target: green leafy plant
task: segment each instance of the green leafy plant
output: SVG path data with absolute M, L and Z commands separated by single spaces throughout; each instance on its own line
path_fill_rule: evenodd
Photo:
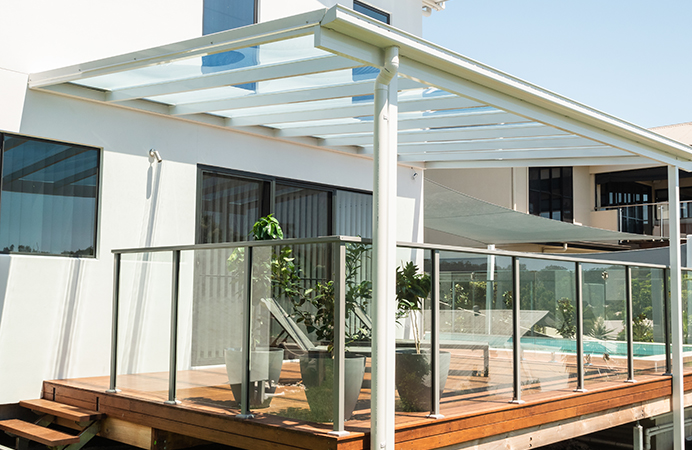
M 563 297 L 557 303 L 556 310 L 562 320 L 560 327 L 557 331 L 564 339 L 572 339 L 576 334 L 576 321 L 575 308 L 570 299 Z
M 415 313 L 422 310 L 424 301 L 430 293 L 432 285 L 430 275 L 423 273 L 418 273 L 418 268 L 413 262 L 409 261 L 402 267 L 396 268 L 396 284 L 397 318 L 399 319 L 408 316 L 411 321 L 416 349 L 416 353 L 420 354 L 421 333 L 416 319 L 414 316 Z
M 296 322 L 304 323 L 308 332 L 314 332 L 318 339 L 327 343 L 328 352 L 332 353 L 334 348 L 335 294 L 334 281 L 318 282 L 314 288 L 306 290 L 303 295 L 293 297 L 295 309 Z M 358 280 L 364 259 L 368 258 L 369 245 L 356 243 L 347 246 L 345 272 L 346 323 L 358 307 L 365 309 L 372 296 L 372 283 L 368 280 Z M 351 342 L 369 337 L 370 331 L 362 328 L 346 330 L 346 342 Z
M 283 239 L 284 235 L 279 222 L 272 214 L 266 216 L 261 218 L 254 224 L 250 235 L 256 240 L 272 240 Z

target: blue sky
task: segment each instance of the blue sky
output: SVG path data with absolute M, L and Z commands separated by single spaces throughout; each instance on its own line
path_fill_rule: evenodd
M 505 72 L 640 126 L 651 127 L 692 121 L 692 0 L 448 0 L 444 11 L 434 13 L 423 21 L 424 38 Z

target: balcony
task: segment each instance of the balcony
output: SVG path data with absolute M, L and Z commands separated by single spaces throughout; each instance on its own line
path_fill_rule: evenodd
M 77 397 L 123 420 L 207 440 L 253 449 L 251 439 L 282 442 L 292 438 L 295 448 L 366 446 L 371 418 L 370 256 L 370 244 L 359 238 L 329 237 L 314 239 L 248 242 L 115 251 L 115 280 L 111 377 L 47 382 L 45 396 Z M 419 310 L 398 319 L 396 370 L 396 415 L 397 441 L 411 448 L 468 443 L 555 423 L 567 430 L 566 420 L 579 424 L 575 435 L 600 427 L 633 421 L 632 414 L 654 415 L 670 411 L 670 326 L 666 267 L 498 251 L 399 243 L 397 256 L 402 266 L 410 261 L 429 277 L 433 287 Z M 683 272 L 683 316 L 692 300 L 692 273 Z M 685 373 L 692 375 L 692 336 L 685 334 Z M 416 357 L 416 341 L 420 341 L 422 357 Z
M 669 226 L 668 211 L 669 205 L 666 201 L 657 203 L 650 203 L 630 205 L 606 207 L 599 208 L 598 211 L 613 211 L 617 213 L 616 219 L 617 231 L 652 236 L 656 238 L 665 238 L 669 237 Z M 680 216 L 681 236 L 685 236 L 692 233 L 692 201 L 681 202 Z M 614 222 L 611 229 L 616 229 Z

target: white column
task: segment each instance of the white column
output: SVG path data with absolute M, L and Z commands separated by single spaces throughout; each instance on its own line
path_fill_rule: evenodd
M 674 450 L 683 450 L 685 437 L 684 428 L 683 354 L 682 347 L 683 337 L 681 287 L 681 253 L 679 175 L 677 166 L 668 166 L 669 231 L 670 277 L 671 324 L 672 344 L 672 362 L 673 366 L 672 373 L 672 398 L 674 445 Z
M 397 114 L 396 100 L 397 96 L 396 74 L 398 69 L 398 47 L 385 48 L 384 67 L 375 81 L 374 104 L 375 112 L 374 137 L 373 230 L 373 295 L 372 312 L 373 316 L 371 424 L 371 450 L 394 449 L 395 402 L 394 389 L 395 339 L 395 286 L 396 252 L 397 146 L 396 132 Z

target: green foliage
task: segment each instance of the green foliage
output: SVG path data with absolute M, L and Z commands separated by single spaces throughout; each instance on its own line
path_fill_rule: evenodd
M 586 335 L 595 339 L 600 340 L 608 340 L 612 338 L 611 334 L 615 331 L 606 327 L 604 317 L 598 317 L 585 332 Z
M 327 282 L 318 282 L 314 288 L 306 290 L 301 294 L 290 297 L 294 300 L 296 322 L 304 323 L 308 332 L 314 332 L 318 339 L 327 342 L 329 352 L 333 352 L 334 343 L 335 301 L 334 281 Z M 357 307 L 365 308 L 372 297 L 372 283 L 368 280 L 358 280 L 364 259 L 369 258 L 368 252 L 371 246 L 364 244 L 349 244 L 346 251 L 345 279 L 346 319 L 347 323 Z M 356 330 L 346 330 L 346 342 L 369 338 L 369 331 L 361 328 Z
M 256 240 L 272 240 L 283 239 L 284 236 L 278 220 L 270 214 L 265 217 L 260 218 L 253 226 L 251 233 L 251 236 Z
M 422 310 L 423 302 L 428 296 L 431 290 L 431 279 L 429 275 L 424 273 L 418 273 L 418 267 L 411 260 L 403 267 L 396 268 L 396 289 L 397 311 L 397 318 L 401 318 L 408 315 L 411 320 L 416 348 L 417 353 L 420 354 L 420 343 L 421 337 L 419 328 L 417 322 L 413 316 L 414 312 Z
M 574 337 L 576 333 L 576 321 L 575 308 L 570 299 L 563 297 L 557 303 L 557 312 L 562 320 L 560 327 L 557 331 L 563 338 L 570 339 Z
M 647 318 L 645 314 L 641 313 L 633 319 L 632 327 L 633 331 L 633 342 L 654 342 L 653 329 L 653 322 Z M 618 335 L 618 340 L 626 340 L 626 335 L 627 331 L 625 327 Z

